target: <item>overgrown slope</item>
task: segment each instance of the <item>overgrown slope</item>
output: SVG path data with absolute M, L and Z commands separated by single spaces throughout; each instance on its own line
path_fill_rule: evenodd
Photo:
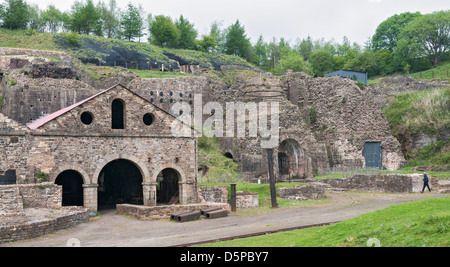
M 392 132 L 402 144 L 410 166 L 427 166 L 432 169 L 441 170 L 449 170 L 450 151 L 449 137 L 450 131 L 450 88 L 439 88 L 431 90 L 403 93 L 391 96 L 392 100 L 387 106 L 383 108 L 383 112 L 390 124 Z M 417 148 L 410 142 L 425 143 L 425 146 Z
M 136 69 L 161 69 L 163 66 L 166 70 L 173 71 L 178 71 L 179 65 L 198 65 L 203 68 L 219 70 L 221 66 L 237 65 L 246 68 L 252 68 L 251 64 L 239 57 L 229 55 L 208 53 L 197 51 L 161 48 L 157 46 L 146 43 L 132 42 L 95 36 L 79 35 L 75 33 L 52 34 L 46 33 L 41 33 L 31 30 L 9 30 L 2 28 L 0 30 L 0 47 L 23 48 L 27 49 L 48 50 L 63 51 L 74 57 L 78 58 L 84 63 L 89 63 L 104 66 L 119 66 Z

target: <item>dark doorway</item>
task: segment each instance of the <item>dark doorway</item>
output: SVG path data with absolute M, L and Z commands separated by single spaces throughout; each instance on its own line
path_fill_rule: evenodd
M 364 144 L 363 155 L 365 157 L 366 167 L 369 168 L 381 168 L 382 166 L 382 152 L 381 143 L 379 142 L 369 142 Z
M 62 199 L 62 206 L 83 206 L 83 179 L 80 173 L 76 171 L 72 170 L 66 170 L 58 175 L 54 183 L 62 186 L 62 192 L 63 190 Z
M 288 175 L 290 174 L 289 167 L 289 156 L 285 153 L 278 153 L 278 161 L 279 171 L 281 175 Z
M 8 170 L 3 174 L 5 175 L 0 175 L 0 185 L 9 185 L 16 184 L 16 170 Z
M 143 205 L 143 189 L 142 184 L 143 180 L 142 175 L 138 167 L 132 162 L 127 160 L 119 159 L 120 160 L 115 160 L 107 164 L 100 173 L 98 181 L 98 208 L 101 209 L 115 208 L 115 204 L 132 204 Z
M 124 121 L 124 114 L 125 116 L 124 107 L 124 102 L 120 99 L 115 99 L 112 103 L 112 129 L 124 129 L 125 124 Z
M 179 203 L 179 177 L 178 172 L 173 169 L 166 169 L 158 174 L 157 179 L 157 203 L 160 204 L 170 204 L 170 205 L 174 204 Z

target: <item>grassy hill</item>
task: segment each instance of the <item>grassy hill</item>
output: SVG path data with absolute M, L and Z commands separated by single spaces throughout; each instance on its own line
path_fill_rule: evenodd
M 55 34 L 37 32 L 33 30 L 11 30 L 0 28 L 0 47 L 20 48 L 42 50 L 62 51 L 67 53 L 71 56 L 81 59 L 85 63 L 93 63 L 99 65 L 105 65 L 114 66 L 111 55 L 115 55 L 126 60 L 128 64 L 127 68 L 143 69 L 142 62 L 151 63 L 152 68 L 159 69 L 163 63 L 166 67 L 173 65 L 174 59 L 184 64 L 197 64 L 204 68 L 211 69 L 215 69 L 225 65 L 237 65 L 252 68 L 251 64 L 239 57 L 230 55 L 200 52 L 199 51 L 163 48 L 146 43 L 131 42 L 115 39 L 110 39 L 102 37 L 94 36 L 81 35 L 69 33 Z M 141 66 L 136 67 L 136 63 L 141 64 Z M 146 65 L 144 69 L 150 69 Z

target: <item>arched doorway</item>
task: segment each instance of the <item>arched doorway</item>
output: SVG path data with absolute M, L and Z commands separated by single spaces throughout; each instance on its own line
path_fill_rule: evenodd
M 55 180 L 55 184 L 63 186 L 61 187 L 63 192 L 62 197 L 62 206 L 83 206 L 83 178 L 81 174 L 76 171 L 72 170 L 66 170 L 59 174 Z
M 137 166 L 131 161 L 123 159 L 119 159 L 110 162 L 101 170 L 98 179 L 98 208 L 100 209 L 115 208 L 115 204 L 132 204 L 143 205 L 143 189 L 142 184 L 143 180 L 141 172 Z
M 286 153 L 282 152 L 281 152 L 279 153 L 278 154 L 278 161 L 279 173 L 282 175 L 289 175 L 290 170 L 289 169 L 289 157 Z
M 157 177 L 157 204 L 168 204 L 170 205 L 179 203 L 179 183 L 180 177 L 179 173 L 175 170 L 170 168 L 167 168 L 160 172 Z
M 296 179 L 306 177 L 306 172 L 307 164 L 304 152 L 300 145 L 296 140 L 292 139 L 285 139 L 280 145 L 278 149 L 278 171 L 281 179 L 292 178 Z

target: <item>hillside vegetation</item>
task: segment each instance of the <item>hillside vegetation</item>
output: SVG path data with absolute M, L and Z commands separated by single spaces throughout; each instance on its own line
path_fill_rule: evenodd
M 390 124 L 393 135 L 397 137 L 397 139 L 402 140 L 410 138 L 415 134 L 425 134 L 434 137 L 436 141 L 420 149 L 410 151 L 406 151 L 406 156 L 409 161 L 409 166 L 427 166 L 437 170 L 449 170 L 450 154 L 450 146 L 448 136 L 450 121 L 450 88 L 439 88 L 430 90 L 404 93 L 391 96 L 392 100 L 389 105 L 383 108 L 383 112 Z
M 132 42 L 96 36 L 82 35 L 71 33 L 54 34 L 38 32 L 33 30 L 11 30 L 0 28 L 0 46 L 3 47 L 60 51 L 65 52 L 71 56 L 79 59 L 84 63 L 89 63 L 101 66 L 119 66 L 141 70 L 158 69 L 164 64 L 166 69 L 176 71 L 178 66 L 174 63 L 174 59 L 182 64 L 200 65 L 202 68 L 211 69 L 218 69 L 222 66 L 229 65 L 239 65 L 248 68 L 252 68 L 251 64 L 239 57 L 235 56 L 217 53 L 209 53 L 191 50 L 162 48 L 148 43 Z M 172 69 L 168 69 L 171 65 Z

